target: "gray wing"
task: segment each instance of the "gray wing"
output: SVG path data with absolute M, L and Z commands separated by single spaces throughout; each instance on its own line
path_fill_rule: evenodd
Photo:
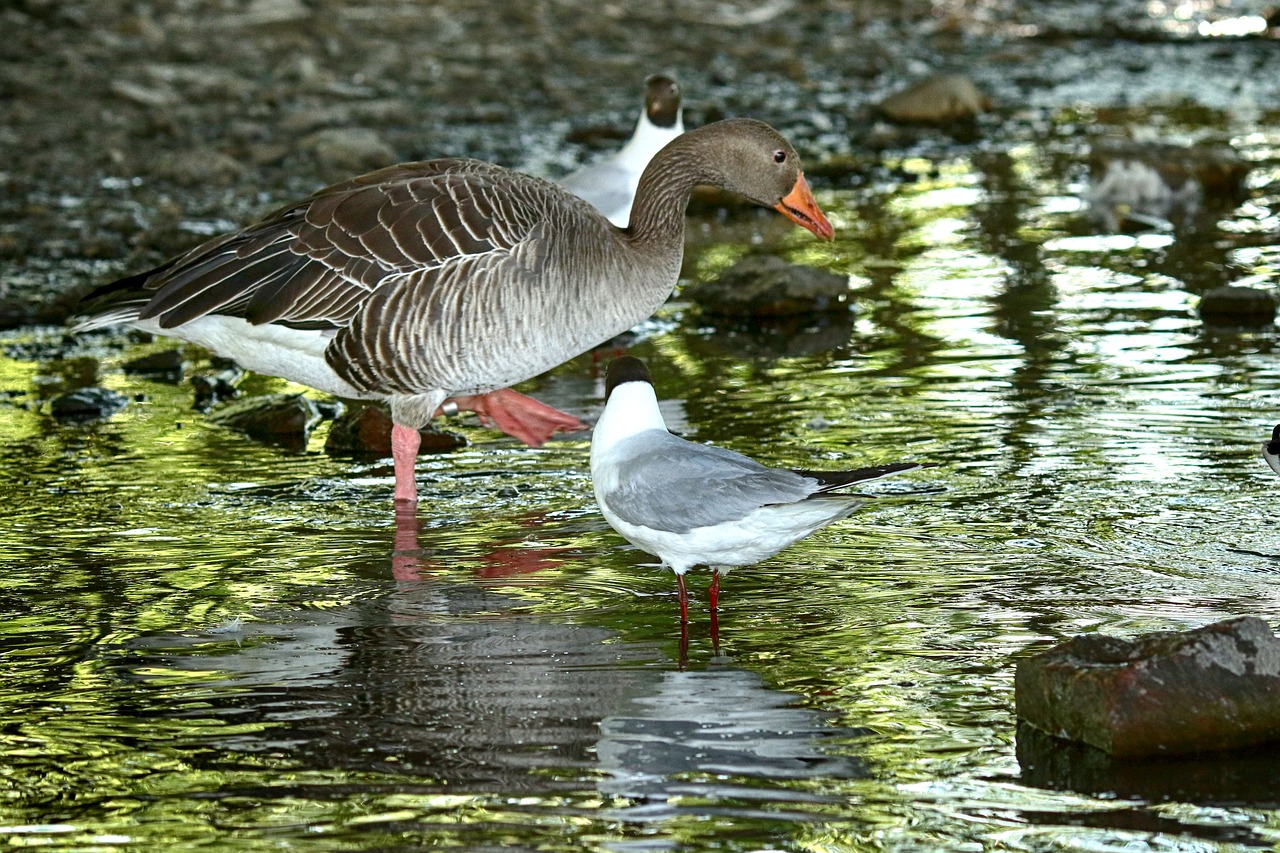
M 618 484 L 603 495 L 610 508 L 626 521 L 658 530 L 682 533 L 694 528 L 738 520 L 765 505 L 796 502 L 818 491 L 818 482 L 791 471 L 768 468 L 747 457 L 722 448 L 688 442 L 670 434 L 656 430 L 636 436 L 620 448 L 621 475 Z
M 154 271 L 106 286 L 90 296 L 88 308 L 96 313 L 135 309 L 139 319 L 156 319 L 162 328 L 172 328 L 207 314 L 241 316 L 255 324 L 275 322 L 302 327 L 344 327 L 386 278 L 437 268 L 476 255 L 511 252 L 540 218 L 549 184 L 478 160 L 436 160 L 394 166 L 323 189 L 304 201 L 279 210 L 239 232 L 212 240 Z

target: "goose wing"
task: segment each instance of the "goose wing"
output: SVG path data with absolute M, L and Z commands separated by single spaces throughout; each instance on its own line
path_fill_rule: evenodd
M 344 328 L 385 280 L 439 269 L 467 259 L 511 253 L 543 215 L 547 184 L 528 176 L 479 161 L 448 159 L 397 165 L 325 188 L 299 203 L 279 209 L 254 225 L 208 242 L 148 274 L 123 279 L 90 295 L 90 309 L 105 317 L 155 319 L 162 328 L 173 328 L 208 314 L 240 316 L 255 324 L 276 323 L 305 328 Z

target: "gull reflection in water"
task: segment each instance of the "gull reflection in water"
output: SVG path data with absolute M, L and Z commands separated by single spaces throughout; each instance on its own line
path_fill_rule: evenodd
M 823 749 L 823 743 L 839 737 L 845 750 L 853 731 L 834 727 L 823 713 L 796 706 L 797 696 L 765 687 L 759 675 L 719 659 L 703 671 L 680 671 L 658 644 L 627 640 L 612 629 L 528 612 L 526 600 L 453 575 L 454 579 L 387 583 L 380 593 L 317 609 L 279 609 L 266 620 L 239 625 L 238 648 L 227 643 L 228 634 L 147 636 L 115 662 L 135 682 L 153 681 L 167 671 L 218 671 L 220 680 L 203 679 L 204 715 L 236 722 L 237 733 L 207 736 L 227 761 L 236 753 L 278 752 L 300 769 L 376 772 L 381 786 L 398 777 L 412 790 L 443 785 L 452 791 L 554 793 L 594 787 L 614 802 L 625 801 L 617 819 L 644 822 L 689 809 L 749 810 L 766 801 L 786 807 L 821 800 L 794 780 L 865 775 L 859 761 Z M 409 570 L 411 554 L 397 543 L 398 570 Z M 495 563 L 524 571 L 528 564 L 499 557 Z M 693 797 L 703 805 L 681 805 L 681 797 Z M 342 783 L 356 793 L 360 782 Z

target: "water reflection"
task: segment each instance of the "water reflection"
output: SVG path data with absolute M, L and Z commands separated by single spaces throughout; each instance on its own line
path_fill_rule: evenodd
M 854 777 L 865 773 L 854 759 L 822 752 L 821 739 L 855 734 L 834 728 L 819 713 L 794 706 L 797 697 L 764 687 L 759 675 L 721 662 L 700 672 L 673 672 L 662 651 L 648 644 L 623 641 L 611 630 L 520 614 L 526 602 L 488 587 L 456 582 L 401 582 L 385 597 L 323 612 L 275 612 L 271 619 L 222 627 L 217 633 L 148 636 L 130 643 L 110 664 L 117 676 L 140 685 L 163 684 L 180 673 L 209 672 L 204 688 L 220 687 L 220 698 L 200 711 L 202 718 L 221 719 L 250 734 L 211 735 L 205 743 L 233 752 L 283 753 L 297 770 L 342 769 L 389 774 L 406 782 L 473 792 L 576 790 L 589 781 L 619 807 L 614 819 L 656 820 L 664 816 L 652 807 L 684 796 L 724 802 L 727 815 L 738 802 L 795 804 L 820 797 L 791 790 L 786 780 Z
M 1054 759 L 1020 766 L 1012 715 L 1012 663 L 1025 649 L 1093 629 L 1124 635 L 1186 627 L 1248 612 L 1277 622 L 1275 480 L 1257 447 L 1280 417 L 1276 330 L 1211 330 L 1194 316 L 1195 294 L 1235 276 L 1275 273 L 1275 133 L 1248 136 L 1259 175 L 1250 202 L 1191 232 L 1099 235 L 1082 210 L 1078 140 L 1038 140 L 907 163 L 914 180 L 883 180 L 822 198 L 841 220 L 840 240 L 820 247 L 782 243 L 788 257 L 851 275 L 856 310 L 831 322 L 744 331 L 713 327 L 676 302 L 630 343 L 653 370 L 667 421 L 687 437 L 727 446 L 779 467 L 850 467 L 911 457 L 937 461 L 938 494 L 876 501 L 852 519 L 756 568 L 735 572 L 720 617 L 720 654 L 698 620 L 682 656 L 671 577 L 622 544 L 593 509 L 582 437 L 527 451 L 463 423 L 471 447 L 420 462 L 423 503 L 416 518 L 394 522 L 387 511 L 390 466 L 324 456 L 321 435 L 295 455 L 222 431 L 194 413 L 187 388 L 120 374 L 119 363 L 159 346 L 132 340 L 63 342 L 60 330 L 9 333 L 0 362 L 0 653 L 0 749 L 6 757 L 0 820 L 20 842 L 87 850 L 112 838 L 260 850 L 405 849 L 444 844 L 465 847 L 755 849 L 763 847 L 1046 850 L 1064 845 L 1217 851 L 1278 841 L 1268 769 L 1251 764 L 1211 780 L 1199 765 L 1149 773 Z M 59 425 L 45 411 L 52 391 L 90 380 L 137 398 L 105 424 Z M 590 413 L 601 406 L 598 365 L 586 355 L 524 389 L 561 408 Z M 710 271 L 736 252 L 705 222 L 706 264 L 693 246 L 689 268 Z M 250 376 L 245 393 L 296 389 Z

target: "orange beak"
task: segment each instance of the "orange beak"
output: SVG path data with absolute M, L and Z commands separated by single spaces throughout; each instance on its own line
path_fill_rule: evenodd
M 797 177 L 793 190 L 774 207 L 785 216 L 822 239 L 829 240 L 833 237 L 834 229 L 818 206 L 804 177 L 802 173 Z

